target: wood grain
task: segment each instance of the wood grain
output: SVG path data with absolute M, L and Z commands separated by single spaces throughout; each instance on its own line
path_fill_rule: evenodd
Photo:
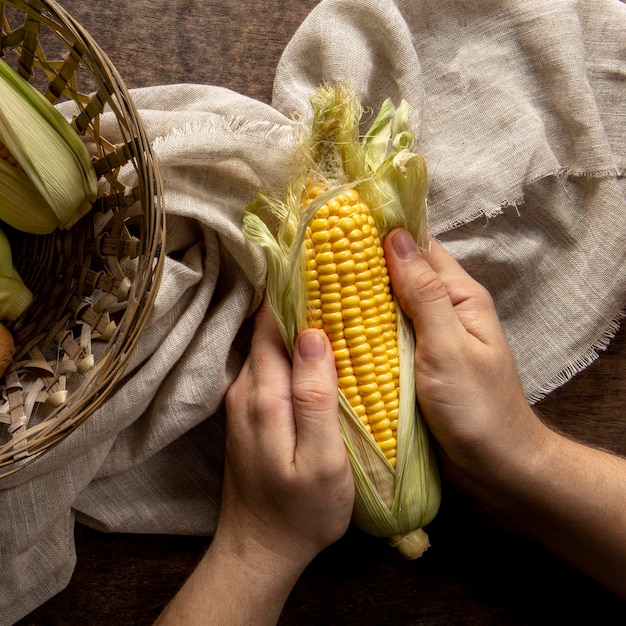
M 553 625 L 587 623 L 609 625 L 626 623 L 626 604 L 526 538 L 510 524 L 446 484 L 441 511 L 429 528 L 432 546 L 421 559 L 407 563 L 383 542 L 351 528 L 344 538 L 317 557 L 301 577 L 285 607 L 280 624 L 297 626 L 318 624 L 427 625 L 471 624 L 482 625 Z M 76 530 L 77 564 L 74 576 L 68 588 L 20 622 L 20 626 L 83 624 L 150 624 L 190 573 L 208 544 L 208 539 L 195 537 L 107 535 L 78 525 Z M 600 359 L 576 378 L 549 396 L 538 407 L 544 416 L 583 439 L 608 447 L 623 449 L 625 426 L 622 403 L 626 367 L 626 333 L 623 328 Z M 612 435 L 599 435 L 598 418 Z
M 86 2 L 79 0 L 66 0 L 60 3 L 92 36 L 114 62 L 128 88 L 189 82 L 225 87 L 267 103 L 271 101 L 273 78 L 281 53 L 305 17 L 318 2 L 314 0 L 271 0 L 219 1 L 181 0 L 112 0 L 108 2 Z
M 302 576 L 285 607 L 280 623 L 284 626 L 321 624 L 404 625 L 547 625 L 587 623 L 609 625 L 626 623 L 626 604 L 521 535 L 515 528 L 445 483 L 443 508 L 429 529 L 432 547 L 421 559 L 407 563 L 383 542 L 351 529 L 343 539 L 319 555 Z M 89 30 L 113 60 L 130 87 L 186 82 L 220 85 L 269 103 L 275 68 L 284 47 L 316 1 L 260 0 L 203 1 L 197 0 L 112 0 L 107 3 L 64 0 L 61 4 Z M 18 623 L 23 626 L 82 624 L 89 625 L 149 625 L 190 573 L 208 544 L 208 539 L 195 537 L 106 535 L 79 525 L 76 529 L 77 564 L 74 577 L 66 589 Z M 626 378 L 626 332 L 622 328 L 598 361 L 536 406 L 546 422 L 583 441 L 626 455 L 626 412 L 623 407 Z

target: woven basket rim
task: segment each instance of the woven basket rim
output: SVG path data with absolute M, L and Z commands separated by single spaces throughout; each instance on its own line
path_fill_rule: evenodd
M 13 58 L 25 79 L 43 81 L 40 90 L 52 103 L 75 107 L 71 122 L 91 149 L 99 183 L 99 195 L 91 212 L 69 231 L 48 236 L 14 235 L 21 241 L 29 237 L 39 237 L 34 248 L 41 258 L 54 258 L 62 289 L 49 279 L 39 278 L 34 303 L 18 321 L 6 325 L 16 339 L 14 365 L 0 381 L 3 409 L 0 415 L 0 478 L 22 469 L 56 446 L 108 400 L 121 379 L 149 319 L 160 284 L 164 263 L 165 219 L 162 182 L 157 161 L 132 97 L 112 62 L 87 31 L 54 0 L 8 0 L 1 5 L 2 43 L 1 55 Z M 31 257 L 20 265 L 36 278 Z M 58 310 L 46 310 L 44 297 L 58 303 Z M 102 128 L 115 127 L 115 137 L 102 136 Z M 24 18 L 14 26 L 8 18 Z M 13 253 L 17 267 L 21 255 Z M 55 349 L 58 356 L 49 360 Z

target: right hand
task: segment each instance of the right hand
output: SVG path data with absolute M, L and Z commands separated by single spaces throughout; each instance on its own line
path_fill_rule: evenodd
M 491 477 L 496 467 L 506 471 L 514 458 L 523 463 L 528 462 L 540 447 L 546 429 L 534 414 L 525 397 L 513 357 L 497 315 L 492 299 L 486 289 L 470 277 L 440 244 L 431 239 L 427 254 L 421 254 L 409 232 L 400 229 L 390 232 L 385 241 L 385 253 L 394 291 L 404 311 L 413 322 L 416 336 L 416 391 L 425 419 L 440 448 L 441 461 L 449 476 L 464 488 L 474 491 L 483 481 L 487 472 Z

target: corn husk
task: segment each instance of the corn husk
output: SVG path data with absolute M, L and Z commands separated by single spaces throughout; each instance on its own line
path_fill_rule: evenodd
M 0 321 L 9 322 L 14 320 L 21 315 L 31 302 L 33 297 L 31 292 L 26 286 L 18 273 L 14 268 L 11 249 L 9 241 L 3 229 L 0 227 Z
M 427 234 L 427 171 L 424 159 L 412 150 L 414 138 L 408 127 L 410 108 L 404 100 L 397 108 L 387 99 L 361 141 L 359 131 L 362 110 L 350 87 L 341 85 L 322 85 L 312 98 L 313 120 L 310 134 L 302 144 L 300 169 L 288 186 L 282 199 L 262 194 L 244 210 L 244 235 L 263 248 L 268 264 L 267 293 L 287 348 L 292 355 L 296 335 L 307 326 L 303 273 L 303 243 L 307 225 L 320 206 L 347 189 L 356 188 L 364 201 L 369 205 L 381 237 L 397 226 L 407 228 L 422 246 Z M 356 496 L 353 518 L 356 525 L 371 535 L 389 538 L 408 559 L 418 557 L 428 546 L 428 538 L 423 528 L 434 518 L 440 503 L 440 485 L 437 467 L 425 425 L 419 413 L 414 384 L 414 338 L 412 326 L 398 305 L 398 339 L 400 354 L 400 411 L 397 436 L 398 442 L 396 468 L 389 463 L 340 390 L 339 395 L 339 421 L 354 475 Z M 319 184 L 329 189 L 303 207 L 302 200 L 310 187 Z
M 0 148 L 11 155 L 11 161 L 0 157 L 0 219 L 19 230 L 35 234 L 47 234 L 58 228 L 67 229 L 91 209 L 97 193 L 97 177 L 87 149 L 74 129 L 48 100 L 0 59 Z

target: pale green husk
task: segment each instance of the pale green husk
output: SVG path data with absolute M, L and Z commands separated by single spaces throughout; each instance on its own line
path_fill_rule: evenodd
M 0 140 L 18 162 L 21 171 L 4 163 L 0 168 L 0 218 L 15 228 L 36 234 L 50 233 L 56 228 L 68 229 L 90 209 L 96 197 L 97 183 L 95 171 L 86 147 L 72 127 L 50 102 L 45 99 L 36 89 L 14 72 L 8 64 L 0 59 Z
M 12 254 L 9 241 L 4 231 L 0 227 L 0 321 L 9 322 L 18 317 L 28 306 L 32 300 L 32 294 L 23 282 L 13 265 Z
M 302 167 L 288 186 L 283 200 L 262 194 L 244 210 L 244 235 L 263 248 L 268 264 L 267 293 L 288 350 L 292 353 L 296 335 L 307 326 L 302 266 L 304 256 L 302 252 L 306 228 L 313 215 L 322 204 L 349 188 L 355 187 L 371 209 L 381 236 L 398 226 L 410 230 L 420 245 L 425 245 L 427 233 L 427 171 L 424 159 L 413 150 L 413 135 L 408 129 L 410 107 L 404 100 L 397 108 L 387 99 L 361 141 L 359 131 L 362 109 L 348 85 L 322 85 L 312 98 L 313 120 L 310 134 L 303 144 Z M 398 333 L 401 368 L 397 460 L 394 470 L 340 391 L 340 425 L 350 459 L 356 487 L 356 500 L 353 519 L 360 528 L 376 536 L 389 537 L 408 558 L 419 556 L 428 545 L 428 538 L 421 529 L 434 518 L 440 503 L 440 485 L 438 471 L 426 428 L 418 410 L 414 382 L 414 339 L 412 326 L 398 307 Z M 320 180 L 330 188 L 304 207 L 300 206 L 306 187 Z

